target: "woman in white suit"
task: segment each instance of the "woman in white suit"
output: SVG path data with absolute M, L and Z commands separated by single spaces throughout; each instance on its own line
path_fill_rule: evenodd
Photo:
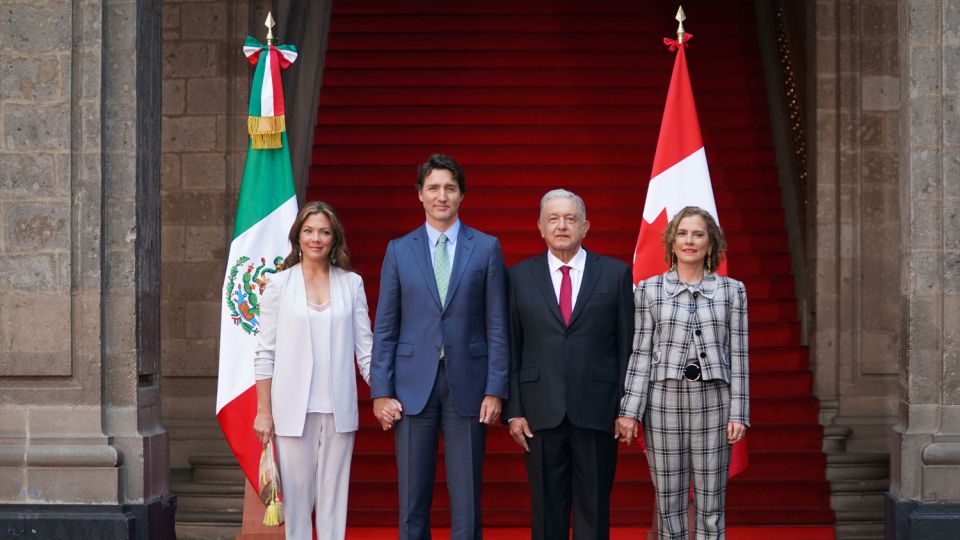
M 322 202 L 309 202 L 302 207 L 288 234 L 293 249 L 284 262 L 284 270 L 271 277 L 261 301 L 259 342 L 255 362 L 258 409 L 253 428 L 264 445 L 274 434 L 283 492 L 287 539 L 310 539 L 312 535 L 311 513 L 315 512 L 317 540 L 344 539 L 350 467 L 355 432 L 358 428 L 358 406 L 354 357 L 364 380 L 368 382 L 372 340 L 368 308 L 361 277 L 350 271 L 350 261 L 342 224 L 331 206 Z

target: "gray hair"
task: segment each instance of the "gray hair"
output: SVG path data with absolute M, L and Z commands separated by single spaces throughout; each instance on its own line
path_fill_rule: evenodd
M 586 220 L 586 210 L 584 201 L 581 197 L 570 191 L 563 189 L 553 189 L 545 194 L 541 199 L 540 206 L 540 214 L 542 217 L 545 204 L 553 199 L 564 198 L 572 200 L 577 204 L 580 214 L 581 219 Z

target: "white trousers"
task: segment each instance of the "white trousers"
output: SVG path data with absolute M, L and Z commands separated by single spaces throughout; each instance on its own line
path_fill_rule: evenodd
M 355 433 L 336 433 L 333 414 L 309 413 L 306 418 L 302 437 L 276 437 L 276 448 L 280 471 L 286 535 L 287 540 L 312 540 L 311 514 L 315 512 L 317 540 L 343 540 L 345 534 L 350 468 Z

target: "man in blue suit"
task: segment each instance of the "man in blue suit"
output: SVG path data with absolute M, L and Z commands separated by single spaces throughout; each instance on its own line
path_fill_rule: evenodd
M 507 397 L 509 378 L 509 357 L 506 272 L 498 240 L 459 222 L 459 207 L 467 190 L 462 169 L 451 157 L 435 153 L 419 169 L 417 188 L 427 222 L 410 233 L 389 243 L 383 263 L 375 329 L 370 381 L 374 413 L 385 429 L 395 428 L 399 494 L 399 530 L 401 540 L 430 539 L 430 514 L 439 432 L 444 436 L 445 465 L 451 515 L 451 540 L 481 539 L 480 496 L 486 425 L 499 419 L 502 400 Z

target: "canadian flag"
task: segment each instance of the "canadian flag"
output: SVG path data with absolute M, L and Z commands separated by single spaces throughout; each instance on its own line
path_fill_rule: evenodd
M 692 34 L 684 34 L 682 42 L 665 37 L 664 42 L 676 55 L 646 197 L 638 239 L 633 260 L 633 276 L 635 284 L 649 277 L 663 273 L 669 269 L 664 259 L 663 234 L 671 218 L 685 206 L 697 206 L 710 212 L 719 225 L 720 221 L 715 201 L 685 56 L 685 49 Z M 729 474 L 730 478 L 744 470 L 749 462 L 745 438 L 733 446 Z M 726 257 L 716 272 L 726 276 Z

